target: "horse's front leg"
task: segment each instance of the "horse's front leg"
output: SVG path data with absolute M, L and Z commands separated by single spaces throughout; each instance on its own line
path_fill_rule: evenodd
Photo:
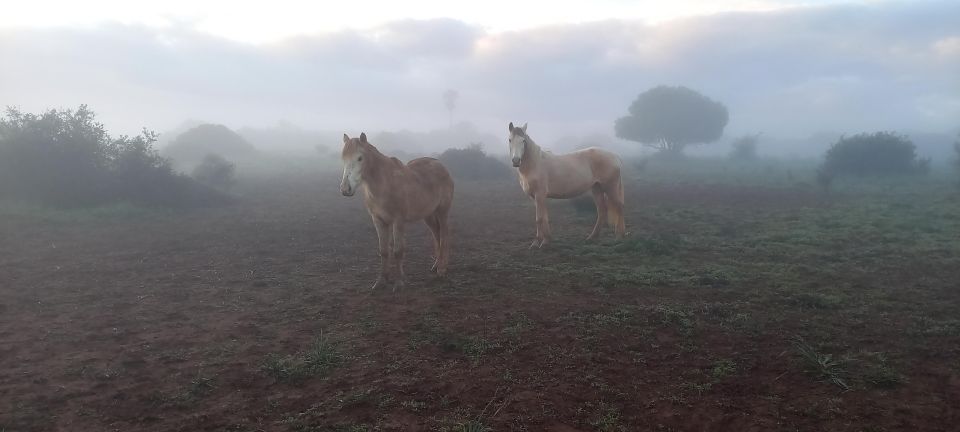
M 535 240 L 531 243 L 530 248 L 536 247 L 541 248 L 549 242 L 550 235 L 549 230 L 549 221 L 545 194 L 536 194 L 534 197 L 536 212 L 536 231 L 537 231 Z
M 378 237 L 379 243 L 378 253 L 381 261 L 381 269 L 380 274 L 372 289 L 377 289 L 385 287 L 388 284 L 390 275 L 392 232 L 388 223 L 374 216 L 373 220 Z
M 393 290 L 403 287 L 405 274 L 404 275 L 403 263 L 405 252 L 405 235 L 404 231 L 405 225 L 403 221 L 397 221 L 392 224 L 392 254 L 397 270 L 397 276 L 394 280 L 394 285 Z

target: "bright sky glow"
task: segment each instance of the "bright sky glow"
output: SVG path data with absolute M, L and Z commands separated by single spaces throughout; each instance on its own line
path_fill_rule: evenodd
M 649 0 L 541 1 L 489 0 L 466 2 L 443 0 L 374 1 L 356 0 L 329 2 L 288 0 L 256 1 L 202 0 L 99 0 L 85 1 L 63 0 L 43 0 L 21 1 L 6 1 L 0 16 L 0 28 L 90 27 L 106 23 L 116 23 L 162 27 L 177 25 L 191 27 L 204 32 L 234 40 L 252 43 L 270 42 L 297 35 L 322 33 L 350 28 L 363 29 L 375 27 L 386 22 L 407 19 L 453 18 L 494 31 L 518 30 L 554 24 L 583 22 L 610 19 L 628 19 L 656 22 L 685 17 L 735 11 L 760 11 L 832 3 L 851 3 L 837 0 Z

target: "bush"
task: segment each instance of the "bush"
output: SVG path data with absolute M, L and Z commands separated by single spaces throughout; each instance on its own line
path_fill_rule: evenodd
M 828 150 L 822 168 L 824 172 L 830 175 L 880 176 L 887 175 L 926 174 L 929 169 L 930 159 L 917 159 L 916 148 L 913 142 L 906 137 L 890 132 L 878 132 L 871 134 L 863 133 L 849 137 L 843 137 Z
M 510 168 L 501 162 L 485 154 L 480 144 L 474 143 L 463 149 L 448 149 L 439 155 L 438 159 L 443 163 L 455 178 L 466 180 L 481 180 L 507 178 L 510 173 Z
M 203 184 L 222 191 L 228 191 L 236 181 L 235 176 L 235 165 L 219 155 L 213 154 L 208 154 L 192 172 L 192 177 L 197 181 Z
M 102 124 L 95 121 L 95 113 L 82 104 L 77 110 L 52 110 L 39 114 L 24 113 L 14 108 L 8 108 L 5 117 L 0 118 L 0 198 L 67 207 L 99 205 L 111 202 L 126 201 L 137 203 L 167 205 L 194 204 L 220 198 L 218 194 L 173 171 L 168 160 L 161 157 L 152 147 L 158 135 L 145 129 L 139 136 L 110 137 Z
M 759 134 L 755 135 L 746 135 L 736 139 L 732 144 L 732 149 L 728 156 L 731 160 L 743 162 L 754 162 L 757 158 L 757 144 L 759 140 Z
M 596 205 L 592 193 L 586 193 L 569 200 L 570 204 L 578 214 L 585 215 L 596 215 Z
M 200 164 L 207 155 L 215 154 L 230 158 L 235 161 L 245 158 L 251 158 L 257 154 L 257 150 L 243 137 L 225 126 L 217 124 L 202 124 L 180 134 L 169 143 L 162 151 L 163 155 L 171 159 L 177 168 L 188 172 Z

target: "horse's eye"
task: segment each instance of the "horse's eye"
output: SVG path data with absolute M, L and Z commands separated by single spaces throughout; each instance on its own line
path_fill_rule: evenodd
M 359 157 L 358 158 L 358 162 L 363 160 L 363 157 L 361 156 Z

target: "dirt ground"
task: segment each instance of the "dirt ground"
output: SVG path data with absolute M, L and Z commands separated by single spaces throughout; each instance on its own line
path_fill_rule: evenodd
M 832 431 L 956 430 L 960 420 L 960 256 L 958 206 L 839 197 L 829 203 L 809 189 L 699 184 L 627 184 L 629 241 L 584 243 L 593 219 L 563 202 L 551 202 L 555 243 L 544 250 L 527 250 L 534 233 L 532 205 L 513 181 L 458 184 L 452 220 L 454 240 L 450 276 L 442 281 L 429 274 L 428 232 L 421 224 L 408 229 L 407 286 L 401 292 L 369 291 L 378 270 L 375 233 L 359 197 L 339 197 L 335 175 L 258 182 L 246 185 L 242 200 L 228 207 L 186 211 L 156 211 L 75 220 L 34 216 L 6 216 L 0 226 L 0 431 L 483 431 L 787 430 Z

